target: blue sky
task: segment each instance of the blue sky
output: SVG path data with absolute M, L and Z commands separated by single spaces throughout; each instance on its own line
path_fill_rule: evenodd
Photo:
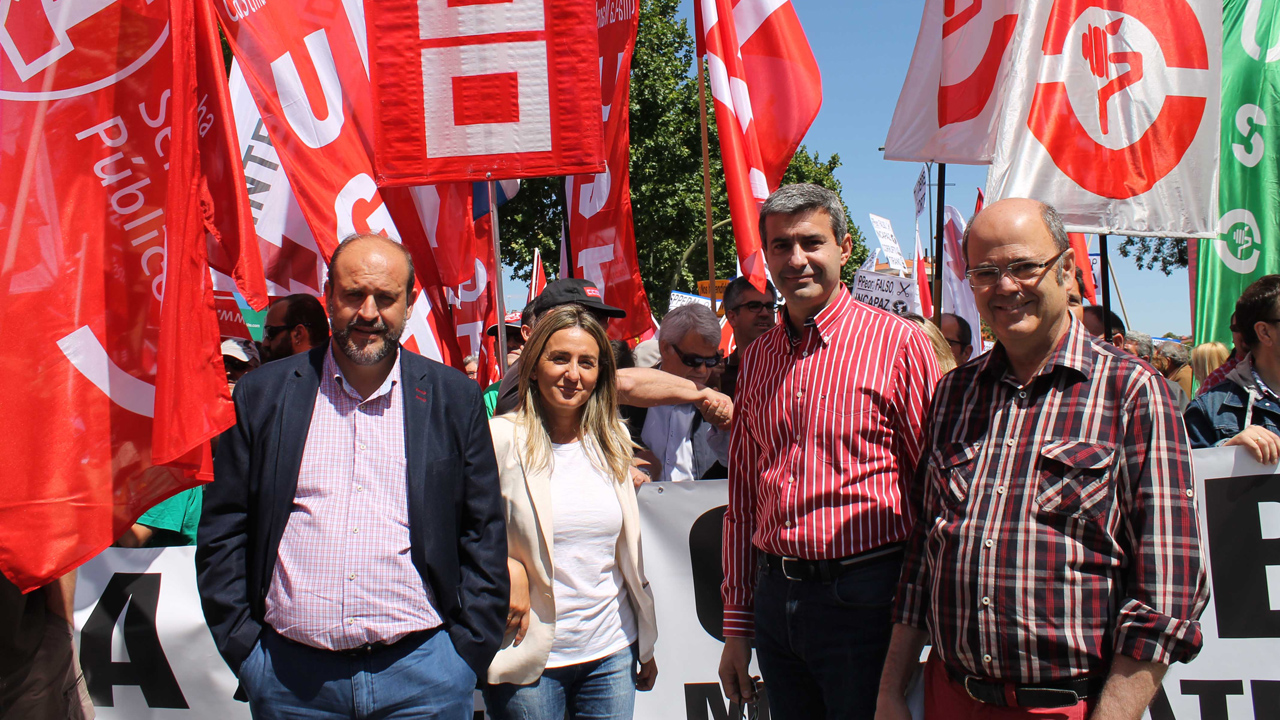
M 911 57 L 924 0 L 793 0 L 823 74 L 824 104 L 804 143 L 824 156 L 838 152 L 844 165 L 837 172 L 852 219 L 863 231 L 871 248 L 877 246 L 867 214 L 872 213 L 889 218 L 901 243 L 913 242 L 913 186 L 920 171 L 920 164 L 884 161 L 880 152 Z M 1158 270 L 1139 270 L 1132 259 L 1119 257 L 1112 242 L 1111 265 L 1127 308 L 1130 327 L 1158 336 L 1168 333 L 1191 334 L 1188 275 L 1185 269 L 1166 276 Z M 946 201 L 968 215 L 973 211 L 977 188 L 985 185 L 986 167 L 948 165 Z M 526 286 L 510 282 L 504 290 L 509 302 L 523 302 Z M 691 17 L 692 0 L 685 0 L 683 12 Z M 922 236 L 929 232 L 922 216 Z M 552 270 L 559 259 L 549 259 Z M 637 207 L 637 217 L 643 217 L 643 210 Z

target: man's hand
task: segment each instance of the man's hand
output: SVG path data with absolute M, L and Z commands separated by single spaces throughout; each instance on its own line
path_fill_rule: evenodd
M 913 720 L 905 696 L 900 693 L 887 693 L 882 690 L 878 695 L 876 709 L 875 720 Z
M 919 662 L 919 656 L 928 637 L 926 632 L 917 628 L 899 623 L 893 626 L 890 644 L 882 671 L 877 703 L 876 720 L 910 720 L 911 716 L 905 698 L 907 687 Z
M 1097 705 L 1091 716 L 1091 720 L 1140 720 L 1155 696 L 1168 666 L 1159 663 L 1138 661 L 1122 655 L 1116 655 Z
M 728 430 L 731 426 L 733 415 L 733 402 L 729 397 L 711 388 L 703 388 L 701 397 L 695 404 L 706 421 L 723 430 Z
M 752 648 L 750 639 L 738 637 L 726 637 L 719 669 L 719 675 L 724 693 L 729 700 L 739 705 L 755 701 L 756 697 L 755 685 L 756 679 L 750 676 L 749 670 Z
M 507 558 L 510 581 L 510 588 L 509 611 L 507 619 L 506 632 L 516 631 L 512 646 L 519 646 L 528 631 L 530 603 L 526 570 L 522 563 L 511 558 Z
M 639 448 L 634 453 L 630 472 L 634 487 L 638 490 L 644 484 L 652 481 L 653 477 L 661 475 L 661 465 L 656 455 L 650 450 L 646 448 Z
M 1244 446 L 1258 462 L 1265 465 L 1273 465 L 1280 461 L 1280 437 L 1264 427 L 1256 425 L 1251 425 L 1237 435 L 1225 442 L 1223 446 Z
M 658 672 L 656 664 L 656 659 L 651 658 L 648 662 L 641 662 L 635 683 L 636 690 L 644 692 L 650 691 L 654 686 Z

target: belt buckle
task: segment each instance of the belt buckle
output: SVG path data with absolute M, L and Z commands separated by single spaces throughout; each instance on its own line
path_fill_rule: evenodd
M 973 700 L 987 705 L 986 701 L 974 695 L 969 685 L 970 681 L 975 679 L 975 677 L 966 675 L 964 681 L 964 688 L 969 697 Z
M 799 563 L 799 559 L 786 557 L 781 557 L 781 569 L 785 578 L 792 581 L 801 581 L 806 578 L 799 576 L 793 576 L 788 570 L 788 561 Z

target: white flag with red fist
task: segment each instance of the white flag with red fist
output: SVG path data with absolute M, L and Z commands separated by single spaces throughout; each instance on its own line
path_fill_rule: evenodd
M 1030 197 L 1054 204 L 1071 231 L 1165 237 L 1216 237 L 1222 4 L 1212 0 L 1171 0 L 1147 3 L 1137 0 L 1036 0 L 1022 3 L 1025 41 L 1018 42 L 997 136 L 996 150 L 987 184 L 987 198 Z
M 699 57 L 706 56 L 739 263 L 742 273 L 763 293 L 767 276 L 758 228 L 759 208 L 770 192 L 776 189 L 791 159 L 817 113 L 822 101 L 821 77 L 816 62 L 790 0 L 697 0 L 694 5 Z
M 1009 73 L 1015 34 L 1024 3 L 1013 0 L 926 0 L 916 45 L 885 143 L 884 157 L 889 160 L 981 164 L 989 163 L 994 155 L 995 134 L 1003 88 Z

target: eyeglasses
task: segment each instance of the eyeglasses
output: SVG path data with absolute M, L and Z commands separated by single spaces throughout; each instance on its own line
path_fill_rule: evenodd
M 1004 269 L 993 266 L 979 267 L 967 271 L 966 276 L 972 288 L 986 288 L 996 285 L 1006 273 L 1017 283 L 1023 284 L 1037 279 L 1045 269 L 1049 268 L 1056 264 L 1069 250 L 1064 250 L 1048 260 L 1042 262 L 1030 261 L 1020 261 L 1011 263 Z
M 263 339 L 265 342 L 269 342 L 278 334 L 282 331 L 289 330 L 291 326 L 285 325 L 263 325 Z
M 767 309 L 771 313 L 776 312 L 778 308 L 778 304 L 773 302 L 753 301 L 742 303 L 731 310 L 738 311 L 744 308 L 753 313 L 759 313 L 763 310 Z
M 709 368 L 713 368 L 719 365 L 723 360 L 719 353 L 712 356 L 702 356 L 690 353 L 683 352 L 678 346 L 672 345 L 672 347 L 680 358 L 681 362 L 686 366 L 690 368 L 696 368 L 703 366 Z

